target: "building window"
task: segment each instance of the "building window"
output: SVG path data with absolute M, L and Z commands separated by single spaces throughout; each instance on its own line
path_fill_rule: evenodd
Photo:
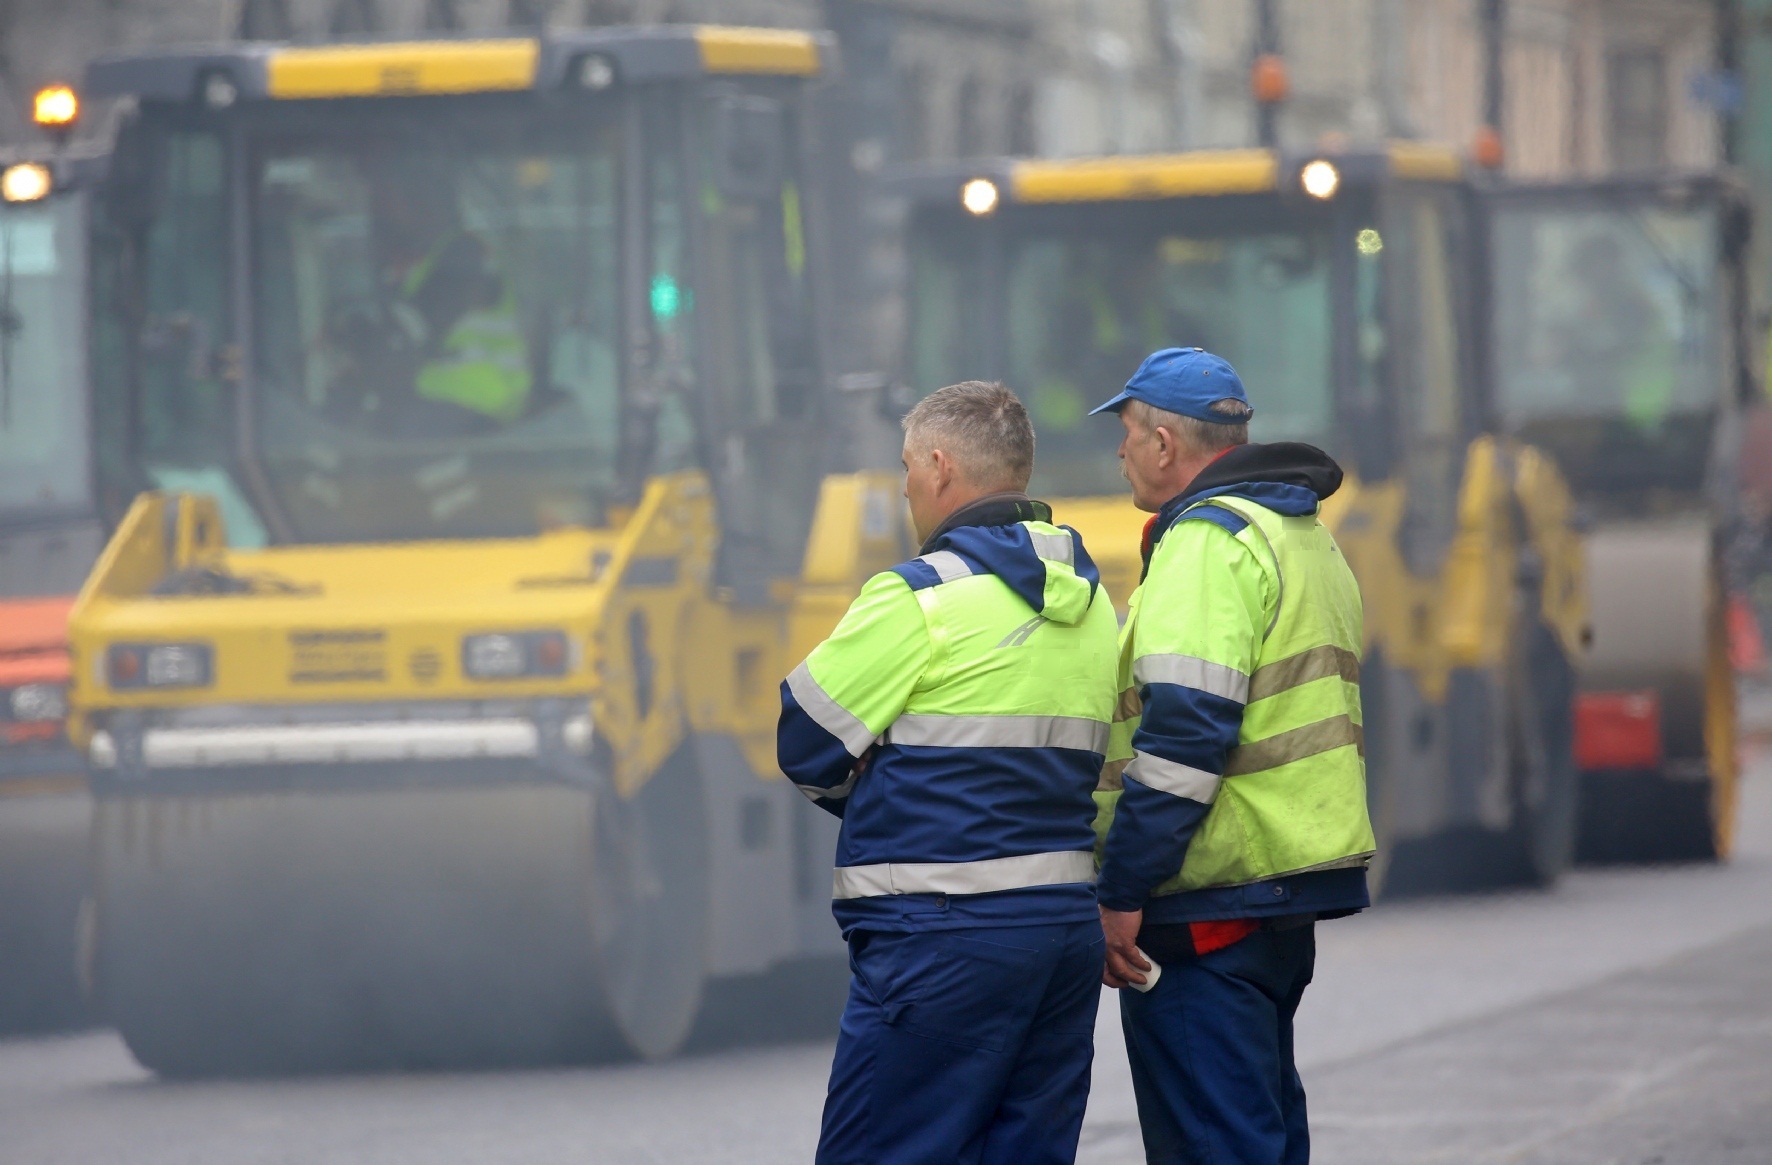
M 292 38 L 293 30 L 288 9 L 283 0 L 246 0 L 240 9 L 239 26 L 239 36 L 246 40 L 286 40 Z
M 456 0 L 427 0 L 422 19 L 422 26 L 425 30 L 436 31 L 459 31 L 463 27 Z
M 525 29 L 543 29 L 548 26 L 554 5 L 551 0 L 509 0 L 506 23 L 509 27 Z
M 1032 156 L 1038 152 L 1038 137 L 1036 127 L 1036 95 L 1032 85 L 1024 81 L 1016 84 L 1010 93 L 1008 117 L 1008 149 L 1011 154 L 1019 156 Z
M 987 142 L 983 105 L 984 88 L 976 74 L 967 77 L 959 87 L 957 102 L 957 117 L 956 154 L 961 157 L 977 157 L 990 152 Z
M 374 0 L 340 0 L 333 9 L 329 31 L 336 36 L 360 35 L 380 31 L 380 18 Z
M 1623 49 L 1609 54 L 1607 73 L 1610 120 L 1611 157 L 1616 170 L 1646 170 L 1662 166 L 1666 159 L 1667 111 L 1666 61 L 1661 52 L 1651 49 Z
M 932 130 L 929 105 L 930 77 L 928 70 L 917 65 L 907 65 L 898 73 L 898 99 L 896 105 L 896 154 L 898 160 L 918 160 L 930 157 L 932 152 Z

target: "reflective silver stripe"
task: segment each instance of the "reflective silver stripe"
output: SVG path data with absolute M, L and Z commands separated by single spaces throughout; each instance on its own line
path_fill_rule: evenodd
M 1136 659 L 1133 664 L 1133 674 L 1136 684 L 1167 683 L 1191 688 L 1243 704 L 1247 702 L 1250 682 L 1249 676 L 1231 667 L 1191 656 L 1176 654 L 1151 654 Z
M 883 740 L 896 745 L 944 747 L 1063 748 L 1106 753 L 1111 726 L 1106 722 L 1079 717 L 1022 715 L 942 715 L 909 713 L 901 715 L 887 730 Z
M 1309 649 L 1259 667 L 1250 679 L 1250 700 L 1260 700 L 1317 680 L 1335 676 L 1350 684 L 1358 684 L 1360 679 L 1359 657 L 1352 651 L 1330 644 Z
M 969 576 L 973 573 L 971 569 L 961 557 L 951 551 L 937 551 L 920 557 L 920 560 L 934 569 L 941 582 L 945 583 Z
M 822 689 L 811 675 L 807 663 L 803 663 L 788 676 L 786 682 L 799 705 L 819 725 L 841 741 L 850 755 L 859 757 L 877 739 L 863 722 L 839 704 Z
M 886 863 L 835 868 L 833 875 L 833 899 L 847 899 L 915 893 L 933 893 L 958 895 L 988 893 L 1041 886 L 1080 883 L 1089 884 L 1095 882 L 1095 860 L 1090 851 L 1061 851 L 957 863 Z
M 999 649 L 1020 646 L 1026 642 L 1029 637 L 1049 620 L 1044 616 L 1037 615 L 1012 631 L 995 646 Z
M 1173 762 L 1139 751 L 1124 771 L 1124 776 L 1156 790 L 1205 804 L 1212 804 L 1223 780 L 1220 776 L 1195 768 Z
M 1360 757 L 1364 756 L 1362 726 L 1353 722 L 1348 715 L 1342 714 L 1285 731 L 1272 736 L 1238 745 L 1227 754 L 1225 776 L 1235 776 L 1264 771 L 1350 745 L 1356 748 Z
M 812 801 L 834 801 L 846 799 L 854 789 L 860 774 L 859 772 L 852 772 L 848 778 L 839 785 L 828 789 L 819 786 L 796 783 L 796 788 Z
M 1067 533 L 1047 533 L 1030 531 L 1033 548 L 1037 556 L 1043 560 L 1059 562 L 1074 566 L 1074 545 L 1072 537 Z

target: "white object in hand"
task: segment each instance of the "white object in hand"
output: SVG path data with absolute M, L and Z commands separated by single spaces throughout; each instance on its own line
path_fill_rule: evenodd
M 1161 966 L 1141 950 L 1134 948 L 1137 952 L 1149 965 L 1149 969 L 1143 972 L 1144 978 L 1143 983 L 1129 981 L 1128 985 L 1141 993 L 1148 992 L 1156 985 L 1161 973 Z

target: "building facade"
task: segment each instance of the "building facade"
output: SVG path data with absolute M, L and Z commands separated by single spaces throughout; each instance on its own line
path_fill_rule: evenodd
M 1240 146 L 1259 139 L 1249 74 L 1265 16 L 1291 85 L 1275 121 L 1280 144 L 1305 150 L 1332 134 L 1358 142 L 1412 136 L 1468 145 L 1483 122 L 1488 13 L 1503 10 L 1503 137 L 1508 172 L 1540 178 L 1659 167 L 1704 167 L 1721 159 L 1719 33 L 1728 0 L 1380 0 L 14 0 L 0 8 L 0 137 L 28 137 L 28 96 L 40 84 L 77 77 L 85 60 L 99 52 L 157 44 L 249 38 L 310 41 L 375 34 L 485 32 L 553 25 L 697 21 L 830 28 L 843 40 L 847 79 L 874 113 L 854 160 L 864 168 L 890 161 L 1006 153 L 1069 155 Z

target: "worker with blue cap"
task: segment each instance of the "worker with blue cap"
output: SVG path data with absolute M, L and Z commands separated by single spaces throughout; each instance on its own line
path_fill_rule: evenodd
M 1309 444 L 1248 442 L 1251 404 L 1231 364 L 1200 348 L 1170 348 L 1149 355 L 1119 394 L 1094 411 L 1117 413 L 1125 433 L 1117 453 L 1137 506 L 1152 514 L 1143 542 L 1144 571 L 1121 632 L 1116 718 L 1098 791 L 1098 901 L 1107 942 L 1106 984 L 1121 988 L 1124 1031 L 1148 1161 L 1303 1165 L 1309 1152 L 1304 1092 L 1293 1060 L 1293 1018 L 1314 966 L 1314 923 L 1367 907 L 1366 867 L 1375 847 L 1366 804 L 1359 683 L 1363 609 L 1357 584 L 1319 512 L 1343 478 L 1331 457 Z

